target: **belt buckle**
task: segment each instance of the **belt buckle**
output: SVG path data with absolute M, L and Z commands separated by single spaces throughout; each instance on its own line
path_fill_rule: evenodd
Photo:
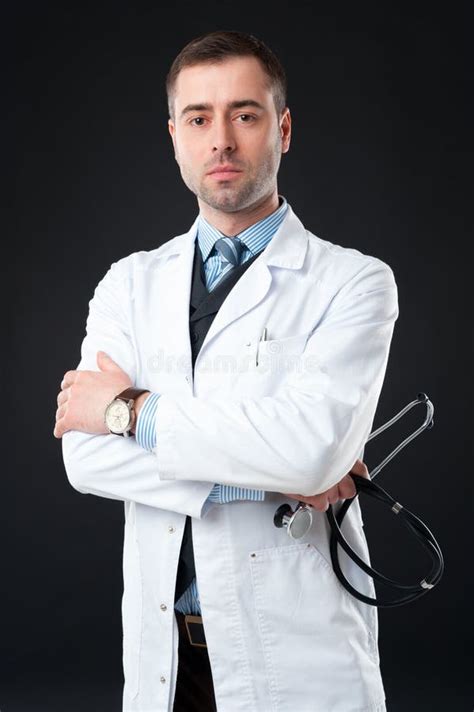
M 185 624 L 190 644 L 194 646 L 207 648 L 207 645 L 205 641 L 204 628 L 201 616 L 186 614 L 185 617 Z

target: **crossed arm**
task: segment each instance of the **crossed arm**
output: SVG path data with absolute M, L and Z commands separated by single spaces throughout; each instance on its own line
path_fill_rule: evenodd
M 114 396 L 126 387 L 125 383 L 127 376 L 114 361 L 100 350 L 96 358 L 101 369 L 100 373 L 91 372 L 67 371 L 61 383 L 61 390 L 57 397 L 56 423 L 54 430 L 54 437 L 62 438 L 65 432 L 76 429 L 80 432 L 93 433 L 95 428 L 98 435 L 106 435 L 108 431 L 99 421 L 94 419 L 94 399 L 99 399 L 98 410 L 99 414 L 103 391 L 105 399 L 112 391 Z M 319 511 L 326 511 L 329 504 L 355 496 L 357 490 L 348 472 L 338 483 L 319 495 L 307 496 L 295 493 L 283 493 L 290 498 L 306 502 Z M 143 450 L 152 450 L 156 445 L 156 438 L 147 441 L 145 432 L 140 433 L 142 407 L 151 395 L 150 402 L 158 395 L 147 392 L 138 397 L 135 403 L 136 420 L 132 432 L 136 437 L 138 432 L 137 442 Z M 206 500 L 206 512 L 212 502 L 222 502 L 220 495 L 220 485 L 214 485 Z M 358 458 L 350 471 L 368 477 L 367 466 Z M 262 499 L 258 496 L 261 491 L 256 490 L 253 498 L 249 490 L 244 490 L 239 499 L 255 498 Z M 122 438 L 123 447 L 129 444 Z M 109 401 L 105 400 L 104 410 Z M 120 440 L 120 436 L 111 436 Z
M 158 446 L 152 453 L 141 448 L 134 438 L 126 439 L 109 434 L 103 421 L 104 406 L 118 393 L 135 382 L 134 350 L 125 316 L 126 278 L 115 263 L 96 288 L 90 307 L 80 361 L 76 370 L 66 372 L 59 392 L 54 435 L 62 440 L 65 467 L 71 484 L 80 491 L 111 498 L 136 501 L 201 517 L 210 505 L 209 496 L 220 473 L 225 484 L 275 491 L 306 501 L 323 511 L 328 504 L 355 495 L 352 479 L 342 473 L 352 471 L 364 475 L 365 466 L 357 457 L 369 434 L 385 371 L 394 322 L 398 314 L 396 287 L 391 271 L 382 263 L 376 262 L 368 265 L 331 305 L 325 318 L 308 341 L 307 350 L 317 355 L 321 366 L 313 374 L 294 377 L 278 396 L 255 400 L 206 402 L 191 397 L 181 404 L 170 394 L 166 394 L 161 412 L 166 417 L 162 432 L 165 445 L 160 447 L 159 411 L 157 415 Z M 258 463 L 240 456 L 235 444 L 224 439 L 229 420 L 239 425 L 258 450 Z M 205 455 L 198 453 L 190 465 L 189 453 L 202 436 L 204 454 L 212 434 L 215 438 L 216 458 L 204 460 Z M 283 452 L 290 439 L 297 456 L 294 462 L 294 475 Z M 271 442 L 274 422 L 284 437 L 281 442 Z M 187 442 L 191 440 L 189 448 L 171 448 L 172 442 Z M 169 462 L 172 452 L 173 470 L 170 477 Z M 299 494 L 286 492 L 298 488 Z

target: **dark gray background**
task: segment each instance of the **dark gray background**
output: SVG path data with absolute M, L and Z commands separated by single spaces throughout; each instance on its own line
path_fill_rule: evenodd
M 0 708 L 3 712 L 120 711 L 122 690 L 121 625 L 123 507 L 120 502 L 81 495 L 69 486 L 62 463 L 61 443 L 53 437 L 56 398 L 64 372 L 78 364 L 89 300 L 97 283 L 113 261 L 136 250 L 148 250 L 187 230 L 197 214 L 197 201 L 182 183 L 168 134 L 164 79 L 170 63 L 188 40 L 213 29 L 235 29 L 256 34 L 276 52 L 287 71 L 294 132 L 289 153 L 283 156 L 278 186 L 306 227 L 324 239 L 380 257 L 393 268 L 398 285 L 400 310 L 374 428 L 391 417 L 424 390 L 435 404 L 435 424 L 383 471 L 377 482 L 428 524 L 444 550 L 446 568 L 443 580 L 430 594 L 405 607 L 380 610 L 380 651 L 389 712 L 456 711 L 472 709 L 472 619 L 466 566 L 472 563 L 470 521 L 472 517 L 472 465 L 466 385 L 471 383 L 471 311 L 466 308 L 472 267 L 468 225 L 462 210 L 469 183 L 463 171 L 467 117 L 463 28 L 468 21 L 451 3 L 448 15 L 413 3 L 408 11 L 341 7 L 329 12 L 326 4 L 295 2 L 284 5 L 181 3 L 167 13 L 119 4 L 93 9 L 18 2 L 3 18 L 9 36 L 6 91 L 7 148 L 14 149 L 8 206 L 14 208 L 4 247 L 9 329 L 4 377 L 8 415 L 4 437 L 7 459 L 2 478 L 2 561 L 0 661 Z M 365 499 L 361 502 L 374 566 L 408 583 L 420 580 L 430 567 L 424 552 L 386 510 Z M 370 470 L 421 419 L 423 412 L 417 408 L 391 431 L 367 446 L 365 457 Z

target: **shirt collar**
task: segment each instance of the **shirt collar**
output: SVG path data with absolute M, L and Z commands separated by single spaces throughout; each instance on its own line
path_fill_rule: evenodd
M 286 198 L 279 194 L 279 206 L 274 212 L 250 226 L 236 235 L 238 236 L 253 255 L 260 251 L 266 246 L 273 236 L 284 219 L 288 205 Z M 203 262 L 205 262 L 215 244 L 218 239 L 225 236 L 222 232 L 208 222 L 200 212 L 198 222 L 197 239 L 201 250 Z

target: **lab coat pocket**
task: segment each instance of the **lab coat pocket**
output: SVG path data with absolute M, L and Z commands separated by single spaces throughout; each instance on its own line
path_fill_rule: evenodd
M 283 367 L 291 365 L 292 361 L 303 352 L 310 332 L 307 331 L 278 339 L 270 339 L 258 341 L 257 359 L 259 371 L 263 371 L 275 365 Z
M 127 502 L 126 517 L 124 532 L 123 567 L 124 590 L 122 600 L 123 644 L 123 667 L 125 683 L 124 692 L 129 699 L 133 699 L 137 696 L 139 689 L 139 674 L 142 628 L 142 585 L 140 564 L 139 549 L 136 533 L 135 502 Z
M 275 392 L 278 387 L 283 384 L 291 374 L 300 373 L 305 369 L 305 360 L 304 349 L 310 333 L 307 331 L 279 339 L 272 339 L 258 342 L 249 375 L 252 387 L 262 394 Z
M 252 551 L 249 555 L 249 564 L 262 653 L 268 682 L 268 694 L 272 702 L 272 710 L 306 709 L 336 712 L 360 712 L 373 709 L 374 703 L 380 704 L 384 697 L 383 686 L 370 632 L 359 610 L 340 584 L 331 567 L 315 546 L 309 542 Z

